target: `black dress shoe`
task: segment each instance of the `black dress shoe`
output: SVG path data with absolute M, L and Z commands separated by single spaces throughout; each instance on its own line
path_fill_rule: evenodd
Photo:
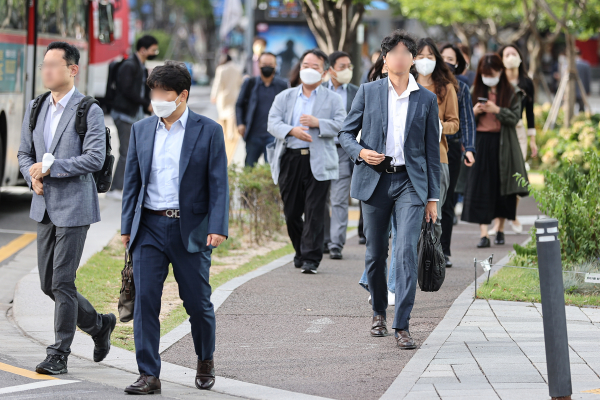
M 366 237 L 359 237 L 358 243 L 361 245 L 365 245 L 366 243 Z
M 330 251 L 330 258 L 333 259 L 342 259 L 342 254 L 341 249 L 337 248 L 332 248 Z
M 487 237 L 482 237 L 477 245 L 478 248 L 487 248 L 491 246 L 490 241 L 491 240 Z
M 328 245 L 328 243 L 325 243 L 323 247 L 323 253 L 325 254 L 329 254 L 330 252 Z
M 198 360 L 197 367 L 197 372 L 195 380 L 195 384 L 198 389 L 205 390 L 210 390 L 214 386 L 215 382 L 214 360 L 208 360 L 202 361 Z
M 116 324 L 116 318 L 114 314 L 113 313 L 102 315 L 103 324 L 100 332 L 96 336 L 92 337 L 95 344 L 93 355 L 93 360 L 96 362 L 101 362 L 108 354 L 110 350 L 111 344 L 110 338 Z
M 68 356 L 55 354 L 51 354 L 46 356 L 45 360 L 36 366 L 36 372 L 39 374 L 56 375 L 60 374 L 64 374 L 68 372 L 67 367 Z
M 453 265 L 448 256 L 445 256 L 445 262 L 446 268 L 451 268 Z
M 385 317 L 381 315 L 378 315 L 373 317 L 373 321 L 372 326 L 370 332 L 372 337 L 382 337 L 387 336 L 388 332 L 387 330 L 386 321 Z
M 127 386 L 124 392 L 131 394 L 145 395 L 150 394 L 161 394 L 161 383 L 159 379 L 153 376 L 142 374 L 134 384 Z
M 395 332 L 396 342 L 397 340 L 397 345 L 400 349 L 407 350 L 414 349 L 417 347 L 416 344 L 410 335 L 408 331 L 398 330 Z
M 494 243 L 497 245 L 504 245 L 505 243 L 504 232 L 497 232 L 495 238 Z
M 301 269 L 301 272 L 307 274 L 316 274 L 317 272 L 318 264 L 311 262 L 304 262 Z

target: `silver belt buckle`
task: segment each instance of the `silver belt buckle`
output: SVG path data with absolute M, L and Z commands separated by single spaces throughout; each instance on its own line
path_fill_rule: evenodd
M 166 216 L 170 218 L 180 218 L 179 211 L 180 210 L 168 209 L 170 210 L 166 210 Z
M 301 149 L 301 155 L 309 155 L 309 149 Z

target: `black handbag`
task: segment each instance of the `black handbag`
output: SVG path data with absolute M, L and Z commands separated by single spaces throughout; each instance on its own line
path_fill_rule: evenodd
M 433 223 L 431 221 L 423 224 L 418 244 L 418 284 L 422 291 L 429 292 L 438 291 L 444 283 L 446 266 L 445 259 L 441 243 L 436 237 L 433 230 Z
M 135 295 L 135 288 L 133 274 L 133 265 L 131 255 L 127 249 L 125 252 L 125 264 L 121 273 L 122 277 L 122 284 L 119 298 L 118 307 L 119 317 L 120 321 L 125 323 L 131 321 L 133 318 Z

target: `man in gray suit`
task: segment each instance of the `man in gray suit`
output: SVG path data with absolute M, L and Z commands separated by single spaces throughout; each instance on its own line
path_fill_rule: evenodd
M 396 219 L 397 225 L 395 265 L 390 267 L 396 270 L 394 327 L 397 346 L 402 349 L 415 349 L 416 345 L 409 332 L 409 321 L 415 298 L 417 279 L 417 244 L 424 213 L 427 221 L 436 220 L 440 188 L 439 125 L 437 96 L 417 83 L 410 71 L 417 53 L 416 41 L 404 31 L 395 31 L 383 40 L 381 46 L 384 59 L 388 69 L 388 78 L 361 85 L 339 136 L 340 144 L 356 164 L 352 179 L 351 196 L 362 201 L 366 245 L 365 266 L 368 278 L 368 285 L 372 298 L 373 319 L 371 335 L 377 337 L 387 336 L 386 309 L 388 305 L 386 271 L 389 243 L 389 221 L 392 216 Z M 362 129 L 360 142 L 355 138 Z
M 348 204 L 353 163 L 341 146 L 337 137 L 333 138 L 337 149 L 339 163 L 339 176 L 337 180 L 332 180 L 325 214 L 325 252 L 329 252 L 331 259 L 342 259 L 342 251 L 346 241 L 346 237 L 348 221 Z M 341 51 L 336 51 L 329 55 L 329 73 L 332 79 L 322 85 L 341 96 L 347 112 L 349 111 L 355 96 L 358 90 L 358 86 L 351 84 L 353 68 L 349 54 Z
M 103 361 L 110 349 L 110 336 L 116 324 L 116 317 L 112 314 L 100 315 L 94 308 L 76 289 L 75 280 L 89 225 L 100 220 L 97 190 L 92 174 L 102 168 L 105 158 L 106 146 L 104 116 L 101 109 L 94 103 L 87 114 L 87 131 L 82 142 L 75 128 L 77 106 L 83 97 L 74 86 L 74 79 L 78 72 L 79 52 L 75 46 L 62 42 L 53 42 L 48 47 L 41 66 L 43 85 L 51 90 L 38 106 L 40 110 L 35 129 L 31 133 L 29 124 L 33 101 L 28 106 L 22 127 L 21 140 L 18 156 L 21 172 L 30 187 L 34 192 L 31 205 L 30 218 L 38 222 L 37 237 L 38 267 L 42 291 L 55 302 L 55 343 L 47 347 L 47 358 L 35 368 L 37 373 L 44 374 L 67 374 L 67 359 L 77 326 L 92 337 L 95 343 L 93 358 L 97 362 Z
M 302 84 L 298 87 L 287 89 L 276 96 L 269 113 L 268 124 L 268 132 L 277 139 L 266 147 L 274 182 L 280 186 L 288 232 L 296 253 L 294 263 L 297 268 L 302 268 L 303 273 L 315 274 L 323 255 L 324 228 L 323 217 L 331 179 L 338 179 L 338 156 L 334 141 L 346 115 L 345 107 L 340 96 L 320 86 L 327 70 L 328 56 L 320 50 L 314 49 L 304 53 L 300 60 L 300 77 Z

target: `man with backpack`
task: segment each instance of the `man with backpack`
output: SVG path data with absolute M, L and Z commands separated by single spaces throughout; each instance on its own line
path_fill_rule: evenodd
M 97 362 L 103 361 L 110 349 L 110 337 L 117 321 L 113 314 L 102 315 L 76 290 L 75 281 L 89 225 L 100 220 L 98 189 L 94 176 L 99 177 L 98 172 L 110 170 L 112 158 L 109 152 L 107 164 L 107 132 L 102 111 L 95 100 L 81 94 L 74 86 L 74 80 L 79 70 L 78 64 L 80 56 L 78 48 L 63 42 L 52 42 L 48 47 L 40 68 L 43 83 L 50 91 L 30 102 L 25 113 L 18 156 L 21 173 L 34 193 L 32 199 L 30 217 L 37 222 L 37 243 L 38 267 L 42 291 L 55 302 L 54 328 L 56 342 L 47 347 L 47 358 L 35 368 L 38 373 L 51 375 L 67 373 L 67 360 L 77 326 L 92 337 L 95 343 L 93 358 Z
M 147 60 L 153 60 L 158 54 L 158 42 L 156 38 L 150 35 L 144 35 L 136 41 L 136 52 L 130 57 L 111 67 L 113 71 L 109 71 L 109 80 L 107 86 L 107 93 L 109 93 L 109 107 L 118 132 L 119 140 L 119 157 L 115 171 L 111 191 L 106 195 L 116 199 L 122 199 L 123 180 L 132 124 L 144 118 L 152 113 L 152 107 L 150 103 L 149 90 L 146 84 L 148 72 L 144 65 Z
M 260 55 L 258 59 L 260 76 L 247 78 L 243 83 L 236 105 L 236 115 L 239 133 L 244 139 L 246 143 L 246 153 L 245 166 L 254 166 L 263 153 L 267 163 L 266 146 L 276 140 L 267 130 L 268 114 L 276 96 L 288 87 L 287 82 L 275 76 L 275 72 L 277 65 L 277 60 L 274 54 L 266 52 Z

